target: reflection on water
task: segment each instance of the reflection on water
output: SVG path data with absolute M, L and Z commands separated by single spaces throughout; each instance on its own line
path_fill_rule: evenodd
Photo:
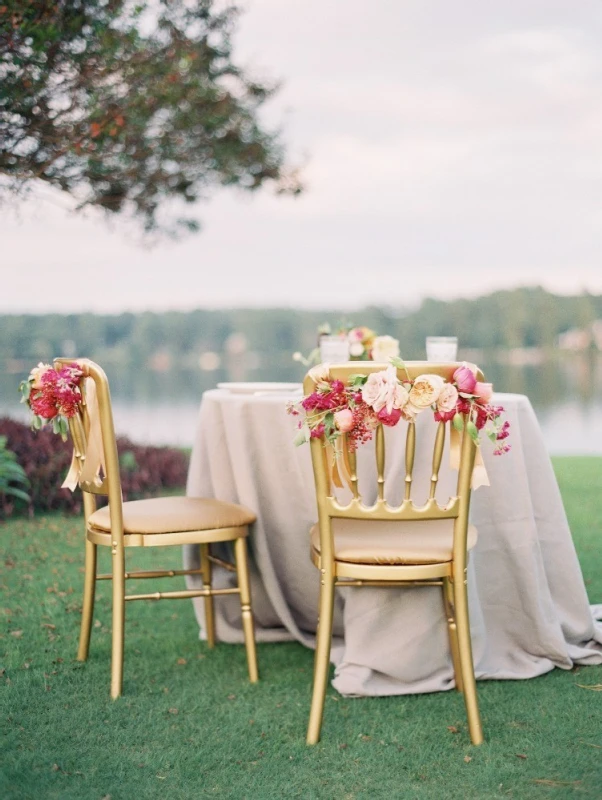
M 530 364 L 504 363 L 508 360 L 482 354 L 478 359 L 486 375 L 498 391 L 527 394 L 536 412 L 552 454 L 602 454 L 602 354 L 593 354 L 557 357 Z M 202 392 L 214 387 L 218 381 L 301 381 L 304 369 L 284 356 L 275 363 L 246 371 L 240 363 L 234 368 L 205 372 L 188 370 L 184 371 L 156 372 L 148 369 L 135 374 L 131 371 L 108 368 L 113 400 L 116 430 L 137 442 L 190 446 L 193 440 Z M 17 385 L 22 376 L 3 373 L 0 377 L 0 414 L 27 419 L 26 409 L 18 404 Z

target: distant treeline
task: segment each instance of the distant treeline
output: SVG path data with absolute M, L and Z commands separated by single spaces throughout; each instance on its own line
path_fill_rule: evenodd
M 205 352 L 242 354 L 247 350 L 260 354 L 264 363 L 272 358 L 276 361 L 296 350 L 307 352 L 315 346 L 317 325 L 327 322 L 334 326 L 342 321 L 370 327 L 382 334 L 388 333 L 400 339 L 402 355 L 408 359 L 424 357 L 424 343 L 426 335 L 456 335 L 463 348 L 555 347 L 560 334 L 571 328 L 588 328 L 597 319 L 602 319 L 602 295 L 557 296 L 539 288 L 522 288 L 509 291 L 499 291 L 479 298 L 448 301 L 425 299 L 418 309 L 396 313 L 395 309 L 368 307 L 362 310 L 344 313 L 331 310 L 311 311 L 295 309 L 233 309 L 154 313 L 123 313 L 115 315 L 80 314 L 0 315 L 0 363 L 13 372 L 18 361 L 33 362 L 50 359 L 57 355 L 78 355 L 121 366 L 146 363 L 161 356 L 182 366 L 197 366 L 199 358 Z

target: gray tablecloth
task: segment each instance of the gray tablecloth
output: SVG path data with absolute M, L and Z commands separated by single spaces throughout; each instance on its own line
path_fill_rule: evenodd
M 537 676 L 557 667 L 602 663 L 601 606 L 590 607 L 555 477 L 534 412 L 526 396 L 496 394 L 495 401 L 504 404 L 511 427 L 511 453 L 495 458 L 487 440 L 482 449 L 491 484 L 473 492 L 471 519 L 480 533 L 470 561 L 469 574 L 471 626 L 477 679 L 519 679 Z M 296 641 L 313 648 L 318 596 L 318 572 L 309 560 L 309 529 L 317 517 L 309 447 L 294 448 L 295 419 L 285 413 L 286 397 L 281 394 L 234 394 L 222 389 L 204 393 L 190 465 L 187 494 L 241 503 L 258 513 L 251 537 L 253 601 L 258 642 Z M 332 655 L 336 668 L 333 686 L 344 695 L 386 695 L 445 690 L 452 687 L 452 671 L 440 590 L 431 586 L 405 589 L 338 589 Z M 239 608 L 236 596 L 216 599 L 217 636 L 224 642 L 243 642 Z M 386 476 L 388 494 L 403 486 L 403 424 L 387 431 L 388 442 Z M 419 444 L 415 482 L 426 491 L 430 469 L 430 438 L 436 428 L 427 412 L 419 417 Z M 443 468 L 437 497 L 445 500 L 456 477 L 450 469 Z M 366 445 L 358 469 L 361 485 L 371 471 L 370 445 Z M 186 546 L 183 560 L 187 568 L 198 566 L 198 549 Z M 233 577 L 222 569 L 215 569 L 216 584 L 227 586 Z M 193 602 L 203 638 L 203 604 L 200 598 Z M 201 579 L 188 577 L 188 586 L 198 586 Z

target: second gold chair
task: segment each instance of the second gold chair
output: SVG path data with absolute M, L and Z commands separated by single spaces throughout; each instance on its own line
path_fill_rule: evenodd
M 213 602 L 215 596 L 238 594 L 240 599 L 250 682 L 258 681 L 258 674 L 247 555 L 247 539 L 250 525 L 255 521 L 255 514 L 242 506 L 205 498 L 173 497 L 124 502 L 122 498 L 118 458 L 108 380 L 103 370 L 89 359 L 75 359 L 84 374 L 82 393 L 83 399 L 78 412 L 69 422 L 74 448 L 74 470 L 83 493 L 85 526 L 85 568 L 83 610 L 77 659 L 84 662 L 88 657 L 93 615 L 96 581 L 112 580 L 112 642 L 111 697 L 116 698 L 122 694 L 123 679 L 125 605 L 131 601 L 204 597 L 207 641 L 210 648 L 215 646 L 215 628 Z M 161 570 L 126 572 L 125 553 L 127 548 L 178 546 L 194 543 L 200 547 L 201 565 L 199 570 Z M 126 592 L 126 580 L 180 576 L 195 574 L 202 576 L 203 588 L 199 589 L 131 594 Z M 213 558 L 210 552 L 211 543 L 233 542 L 236 565 L 227 565 L 238 575 L 238 586 L 230 588 L 213 588 L 211 578 Z M 97 575 L 97 546 L 109 547 L 111 551 L 112 569 L 110 574 Z M 108 497 L 108 505 L 97 510 L 95 498 L 100 495 Z M 74 363 L 73 359 L 55 359 L 56 367 Z M 102 452 L 102 466 L 89 462 L 99 459 Z

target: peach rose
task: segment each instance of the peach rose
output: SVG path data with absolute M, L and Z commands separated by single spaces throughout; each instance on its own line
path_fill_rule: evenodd
M 390 415 L 392 409 L 402 409 L 408 401 L 408 392 L 399 381 L 394 367 L 390 366 L 385 370 L 370 374 L 361 391 L 364 402 L 375 410 L 377 414 L 384 407 Z
M 409 406 L 415 412 L 421 411 L 436 403 L 445 384 L 444 379 L 440 376 L 432 374 L 423 374 L 416 378 L 409 393 Z
M 456 406 L 458 398 L 458 392 L 456 388 L 453 384 L 446 383 L 443 387 L 436 402 L 438 412 L 446 413 L 452 411 Z
M 390 358 L 398 357 L 400 352 L 399 341 L 391 336 L 386 335 L 382 336 L 377 336 L 373 341 L 371 354 L 372 360 L 377 361 L 388 362 Z
M 328 382 L 330 375 L 329 368 L 329 364 L 319 364 L 311 368 L 308 372 L 308 376 L 313 380 L 317 387 Z
M 392 427 L 396 425 L 402 415 L 402 410 L 394 408 L 389 413 L 385 407 L 380 410 L 377 415 L 377 419 L 384 425 Z
M 41 388 L 42 384 L 41 377 L 43 373 L 50 369 L 52 369 L 51 365 L 39 362 L 39 364 L 30 371 L 29 380 L 31 383 L 33 389 L 37 389 Z
M 477 403 L 484 405 L 488 403 L 491 399 L 493 392 L 493 385 L 490 383 L 476 382 L 473 393 L 476 397 Z
M 352 411 L 349 409 L 343 409 L 334 413 L 334 420 L 337 427 L 342 433 L 346 433 L 352 429 L 354 424 Z

